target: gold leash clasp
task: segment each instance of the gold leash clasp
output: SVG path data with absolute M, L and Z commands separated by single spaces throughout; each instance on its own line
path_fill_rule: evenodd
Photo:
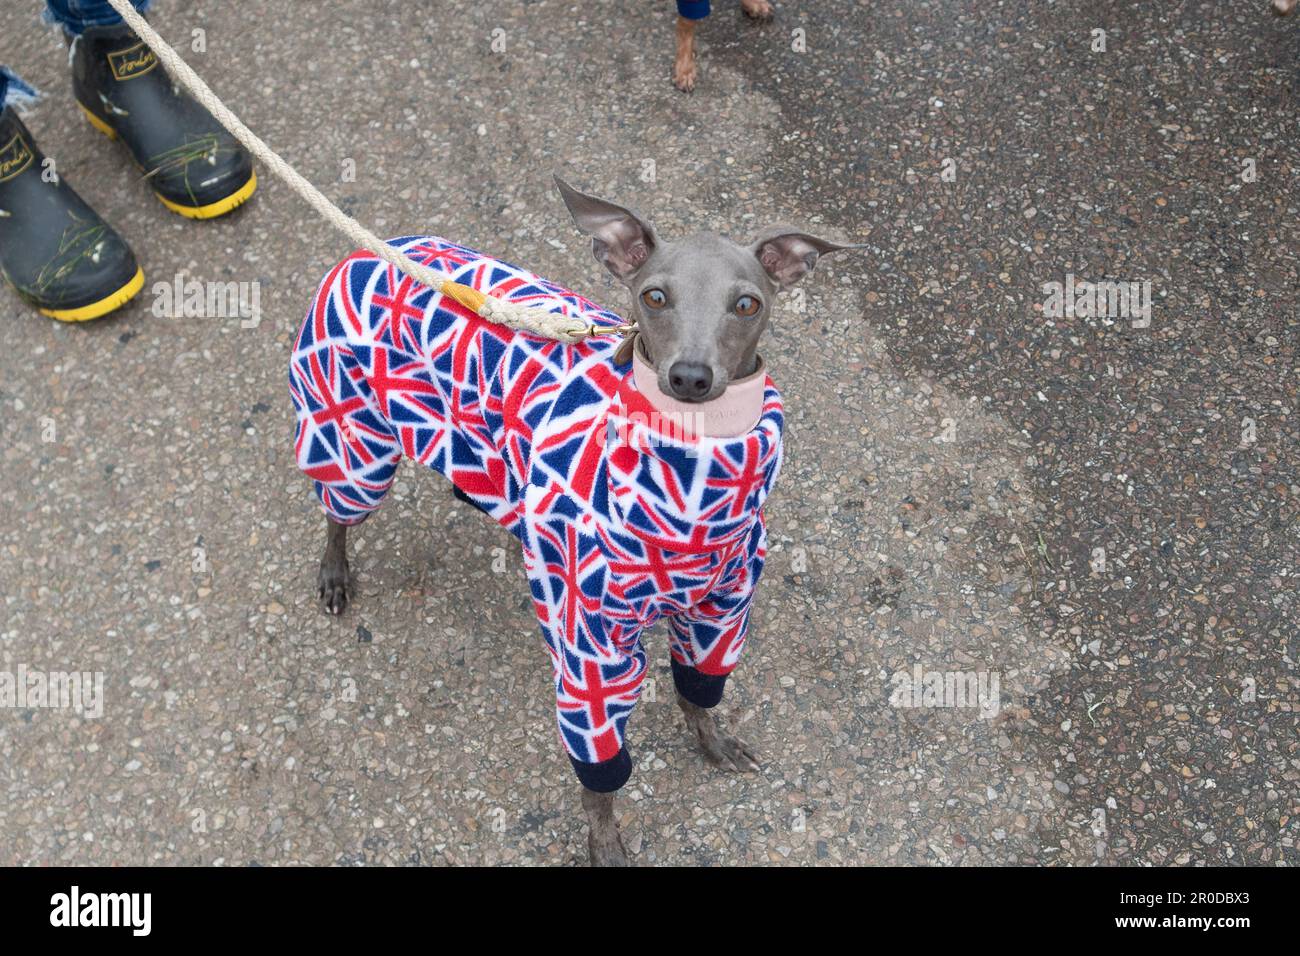
M 585 333 L 588 337 L 600 335 L 617 335 L 625 337 L 637 330 L 637 326 L 633 323 L 610 326 L 598 325 L 593 323 L 588 328 Z

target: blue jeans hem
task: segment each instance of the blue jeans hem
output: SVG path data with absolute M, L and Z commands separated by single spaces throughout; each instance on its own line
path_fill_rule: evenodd
M 40 99 L 42 94 L 35 88 L 23 81 L 17 74 L 5 67 L 0 66 L 0 109 L 12 106 L 24 108 L 33 105 Z
M 67 34 L 74 37 L 78 36 L 91 27 L 114 25 L 122 23 L 120 15 L 104 0 L 47 0 L 46 9 L 42 15 L 45 22 L 62 27 Z M 146 13 L 153 0 L 131 0 L 132 5 L 141 13 Z

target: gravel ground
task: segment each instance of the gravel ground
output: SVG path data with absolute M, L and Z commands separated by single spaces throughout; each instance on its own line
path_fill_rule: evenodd
M 550 173 L 640 208 L 665 233 L 711 228 L 741 236 L 782 219 L 868 248 L 828 258 L 778 313 L 764 350 L 788 406 L 787 465 L 769 508 L 772 549 L 749 646 L 722 709 L 766 760 L 761 776 L 729 776 L 708 767 L 690 743 L 671 699 L 664 636 L 649 639 L 660 693 L 639 705 L 630 736 L 637 769 L 618 809 L 638 863 L 1281 864 L 1297 860 L 1297 326 L 1297 81 L 1300 22 L 1272 19 L 1265 4 L 832 1 L 780 4 L 775 24 L 752 24 L 728 3 L 701 27 L 701 80 L 691 97 L 672 88 L 670 3 L 160 2 L 153 22 L 174 41 L 205 29 L 206 52 L 186 55 L 251 126 L 354 215 L 382 234 L 438 233 L 530 267 L 621 312 L 627 296 L 601 273 L 550 186 Z M 0 292 L 0 407 L 3 411 L 0 669 L 103 671 L 106 703 L 98 720 L 54 709 L 0 709 L 0 864 L 577 863 L 587 854 L 578 787 L 555 739 L 548 668 L 512 539 L 450 496 L 446 484 L 407 465 L 385 508 L 353 539 L 359 601 L 340 621 L 318 611 L 313 588 L 324 524 L 292 457 L 286 354 L 315 284 L 348 247 L 277 181 L 218 223 L 182 222 L 154 200 L 127 157 L 76 115 L 60 39 L 39 26 L 29 2 L 0 10 L 0 57 L 49 93 L 27 123 L 64 176 L 131 241 L 148 274 L 145 294 L 113 318 L 78 328 L 49 322 Z M 1045 315 L 1043 283 L 1090 279 L 1151 283 L 1150 322 Z M 152 284 L 185 279 L 258 283 L 261 317 L 165 317 Z M 900 706 L 893 677 L 915 669 L 997 678 L 993 707 Z

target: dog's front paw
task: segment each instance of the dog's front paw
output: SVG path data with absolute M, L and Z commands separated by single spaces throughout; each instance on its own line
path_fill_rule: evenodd
M 616 825 L 611 821 L 609 825 L 592 824 L 589 834 L 589 864 L 594 867 L 625 867 L 631 865 L 619 831 Z
M 757 753 L 746 743 L 738 738 L 720 731 L 715 728 L 712 735 L 698 734 L 699 740 L 707 758 L 713 763 L 725 769 L 741 772 L 757 772 L 761 770 Z
M 761 770 L 757 753 L 746 743 L 720 729 L 712 712 L 689 702 L 679 696 L 678 703 L 684 714 L 689 728 L 694 732 L 707 758 L 716 765 L 726 769 L 742 772 L 756 772 Z
M 318 575 L 318 596 L 324 609 L 330 614 L 336 616 L 341 615 L 346 609 L 352 595 L 352 580 L 346 560 L 339 563 L 322 562 Z

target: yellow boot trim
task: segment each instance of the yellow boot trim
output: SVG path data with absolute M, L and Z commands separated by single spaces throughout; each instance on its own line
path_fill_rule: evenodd
M 142 268 L 137 268 L 135 275 L 128 283 L 108 296 L 88 305 L 73 309 L 60 310 L 39 308 L 42 314 L 60 321 L 73 322 L 87 321 L 98 318 L 115 310 L 128 302 L 142 289 L 144 282 L 144 274 Z
M 222 200 L 204 206 L 187 206 L 176 203 L 156 193 L 158 199 L 169 209 L 185 217 L 198 220 L 215 218 L 226 214 L 246 202 L 253 194 L 258 186 L 256 174 L 254 171 L 247 182 L 235 192 Z
M 105 135 L 110 139 L 117 139 L 117 133 L 104 121 L 97 116 L 89 109 L 85 105 L 78 102 L 79 106 L 93 127 Z

